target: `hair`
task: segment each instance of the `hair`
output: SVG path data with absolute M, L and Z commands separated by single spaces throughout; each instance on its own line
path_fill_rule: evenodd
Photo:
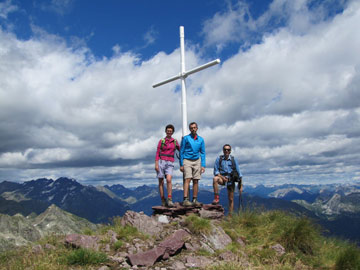
M 189 128 L 190 130 L 190 126 L 195 124 L 197 128 L 198 126 L 196 122 L 192 122 L 189 124 Z
M 231 149 L 231 145 L 227 144 L 226 143 L 223 147 L 223 151 L 225 147 L 228 146 L 230 147 L 230 151 Z
M 165 133 L 168 128 L 172 129 L 173 132 L 175 132 L 175 129 L 173 125 L 172 124 L 168 124 L 165 129 Z

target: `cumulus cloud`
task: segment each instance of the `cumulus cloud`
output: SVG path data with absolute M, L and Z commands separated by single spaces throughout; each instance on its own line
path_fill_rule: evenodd
M 360 39 L 357 28 L 360 23 L 360 4 L 355 1 L 344 6 L 344 11 L 330 18 L 326 16 L 329 10 L 321 6 L 310 9 L 307 1 L 285 1 L 275 0 L 264 14 L 254 19 L 248 7 L 240 2 L 235 6 L 205 22 L 206 42 L 223 48 L 229 42 L 240 42 L 252 32 L 259 30 L 259 39 L 219 65 L 190 76 L 187 80 L 188 94 L 188 120 L 199 122 L 199 134 L 205 138 L 207 155 L 207 168 L 204 181 L 211 180 L 213 162 L 220 153 L 223 144 L 230 143 L 243 171 L 245 182 L 309 182 L 337 180 L 358 180 L 360 122 L 359 55 Z M 122 51 L 119 45 L 114 46 L 114 56 L 97 60 L 83 43 L 72 48 L 60 37 L 50 35 L 38 28 L 29 40 L 20 40 L 13 34 L 0 29 L 0 180 L 27 180 L 32 178 L 68 176 L 92 184 L 122 183 L 129 186 L 154 182 L 154 159 L 157 141 L 164 135 L 165 124 L 172 123 L 176 126 L 175 138 L 181 139 L 181 97 L 176 82 L 153 89 L 153 84 L 179 73 L 179 48 L 168 54 L 160 52 L 146 61 L 132 51 Z M 207 62 L 191 48 L 186 48 L 187 66 L 193 67 Z M 265 26 L 277 17 L 277 31 L 269 31 Z M 176 170 L 175 181 L 182 182 L 180 172 Z M 146 40 L 153 41 L 153 33 Z

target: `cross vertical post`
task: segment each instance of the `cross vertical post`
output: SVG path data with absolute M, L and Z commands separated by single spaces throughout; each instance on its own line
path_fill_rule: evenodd
M 182 92 L 181 99 L 182 121 L 182 137 L 184 137 L 187 130 L 187 113 L 186 90 L 186 80 L 185 80 L 187 76 L 207 68 L 220 63 L 220 59 L 217 59 L 195 68 L 188 71 L 186 71 L 185 66 L 185 57 L 184 34 L 184 27 L 180 25 L 180 74 L 172 77 L 166 80 L 159 83 L 153 85 L 153 88 L 160 86 L 178 79 L 181 79 L 181 94 Z

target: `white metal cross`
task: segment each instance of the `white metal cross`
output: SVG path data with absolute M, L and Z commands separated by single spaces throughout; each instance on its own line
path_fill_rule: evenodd
M 184 37 L 184 27 L 180 25 L 180 45 L 181 53 L 180 58 L 181 70 L 180 74 L 177 75 L 161 82 L 153 85 L 153 88 L 160 86 L 178 79 L 181 79 L 181 83 L 182 91 L 181 97 L 182 103 L 181 101 L 182 115 L 182 135 L 184 138 L 185 134 L 185 131 L 187 131 L 187 114 L 186 91 L 186 86 L 185 81 L 186 77 L 192 74 L 212 66 L 220 63 L 220 59 L 217 59 L 200 66 L 195 68 L 188 71 L 185 71 L 185 60 Z

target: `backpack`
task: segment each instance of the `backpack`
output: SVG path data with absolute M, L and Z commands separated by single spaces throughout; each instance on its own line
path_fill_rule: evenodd
M 175 157 L 170 155 L 165 154 L 161 154 L 161 153 L 163 149 L 164 144 L 165 146 L 165 138 L 162 138 L 161 140 L 160 155 L 161 156 Z M 174 139 L 175 153 L 177 149 L 176 148 L 177 141 L 178 140 Z M 179 158 L 178 155 L 177 157 Z
M 230 181 L 233 182 L 239 182 L 240 178 L 238 171 L 236 169 L 235 160 L 233 156 L 231 154 L 230 156 L 232 164 L 232 171 L 230 175 Z M 219 172 L 221 169 L 222 160 L 224 159 L 224 157 L 222 154 L 219 159 Z

